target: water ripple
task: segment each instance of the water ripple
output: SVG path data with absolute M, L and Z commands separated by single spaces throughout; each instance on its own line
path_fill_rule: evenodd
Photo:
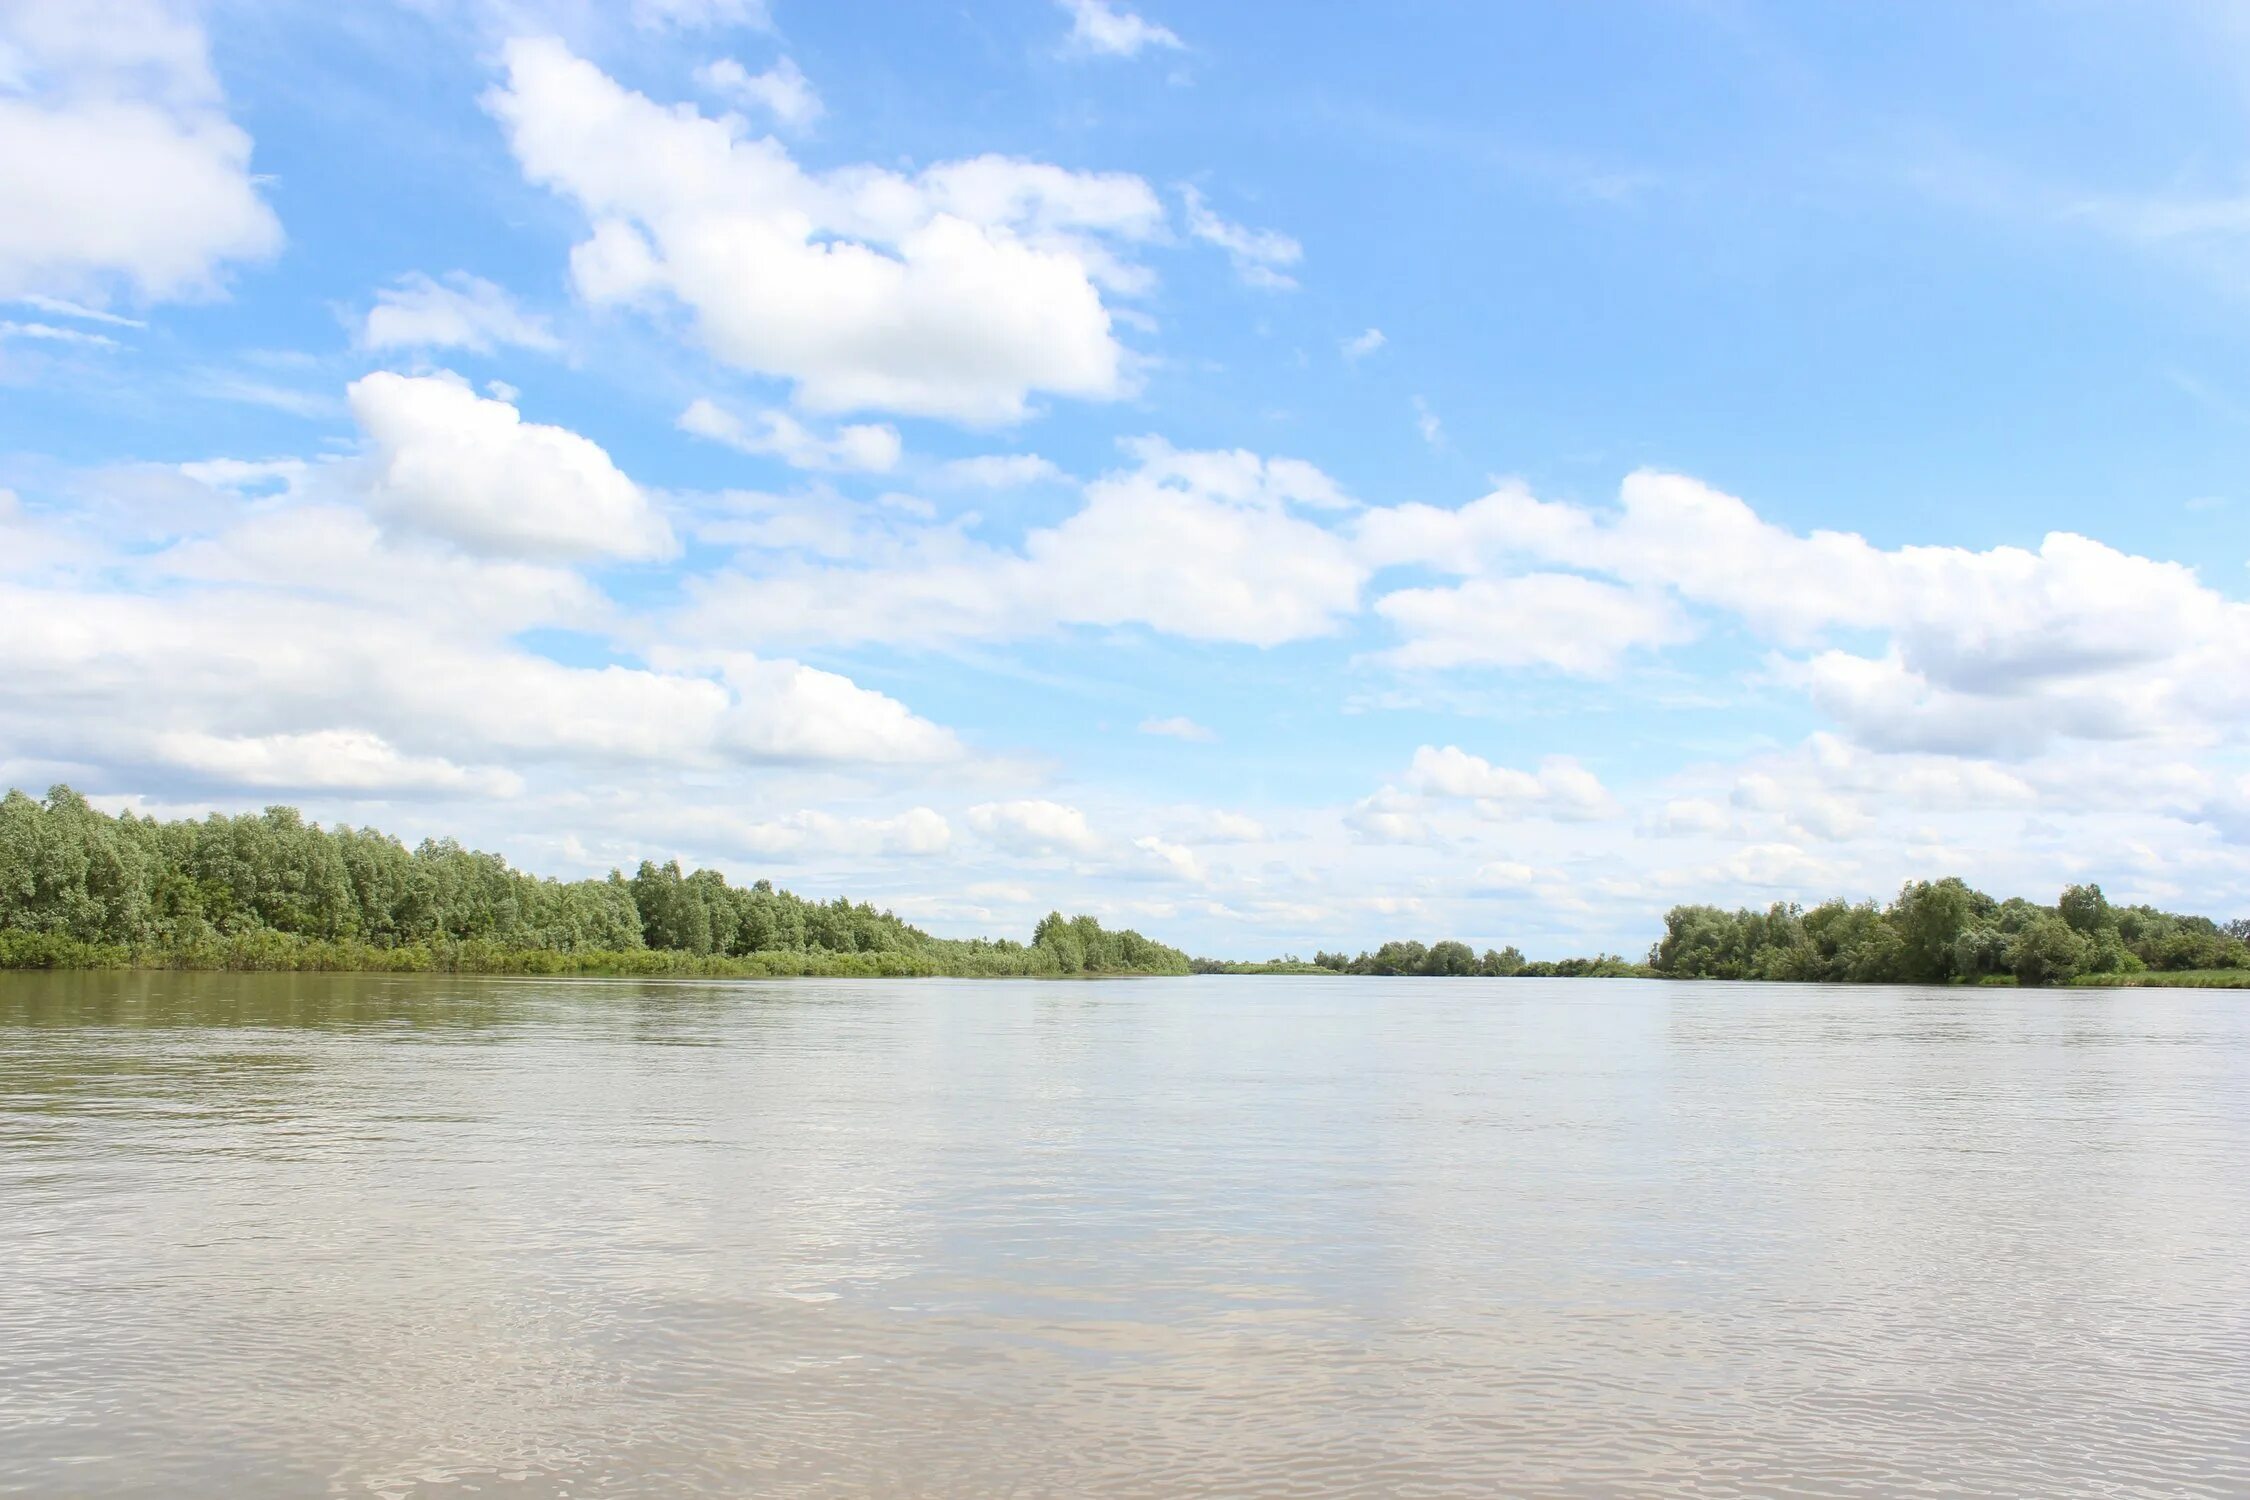
M 2237 1496 L 2250 1492 L 2250 1007 L 2214 991 L 2045 995 L 1568 981 L 1154 981 L 1131 984 L 654 983 L 313 976 L 0 975 L 0 1496 L 498 1495 Z

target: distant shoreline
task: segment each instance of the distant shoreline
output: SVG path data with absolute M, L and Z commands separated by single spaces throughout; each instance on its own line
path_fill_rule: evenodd
M 1053 911 L 1036 923 L 1029 940 L 941 938 L 865 901 L 806 899 L 763 879 L 736 887 L 720 871 L 642 860 L 633 874 L 567 881 L 538 877 L 446 838 L 412 847 L 374 830 L 308 823 L 293 808 L 175 821 L 103 813 L 65 785 L 37 800 L 15 789 L 0 797 L 0 969 L 748 978 L 969 978 L 1328 973 L 1392 977 L 1658 978 L 1864 984 L 2250 987 L 2250 919 L 2229 922 L 2110 902 L 2097 884 L 2068 885 L 2052 905 L 1989 896 L 1957 878 L 1908 882 L 1888 906 L 1832 899 L 1808 910 L 1784 901 L 1762 911 L 1681 904 L 1666 913 L 1664 934 L 1640 962 L 1612 954 L 1533 961 L 1512 944 L 1479 952 L 1458 939 L 1388 941 L 1372 951 L 1289 953 L 1262 962 L 1201 959 L 1136 932 Z
M 474 943 L 384 948 L 350 942 L 274 941 L 274 933 L 236 945 L 206 943 L 192 950 L 133 950 L 0 931 L 0 973 L 96 973 L 307 974 L 548 978 L 743 979 L 840 978 L 879 979 L 1104 979 L 1206 977 L 1305 977 L 1411 979 L 1642 979 L 1673 983 L 1899 986 L 1971 989 L 2023 989 L 2011 974 L 1931 982 L 1668 975 L 1643 964 L 1586 965 L 1575 969 L 1542 963 L 1508 975 L 1448 974 L 1356 974 L 1308 963 L 1198 962 L 1192 972 L 1173 969 L 994 970 L 950 966 L 914 952 L 843 953 L 787 950 L 718 957 L 658 949 L 570 953 L 502 948 Z M 2161 988 L 2250 989 L 2250 968 L 2078 975 L 2047 987 L 2078 989 Z

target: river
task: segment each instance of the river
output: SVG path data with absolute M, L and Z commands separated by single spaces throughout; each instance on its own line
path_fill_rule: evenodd
M 0 1494 L 37 1496 L 1650 1495 L 2242 1495 L 2250 1492 L 2250 996 L 2217 991 L 2015 992 L 1574 981 L 1207 978 L 1118 982 L 673 982 L 142 974 L 0 975 Z

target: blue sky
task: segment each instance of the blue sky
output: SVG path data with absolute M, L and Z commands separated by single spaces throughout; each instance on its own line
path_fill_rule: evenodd
M 2225 5 L 1786 6 L 1687 0 L 1617 6 L 1198 7 L 1041 0 L 961 7 L 691 1 L 302 5 L 0 5 L 0 780 L 173 815 L 286 800 L 321 818 L 462 837 L 565 876 L 656 855 L 878 900 L 944 933 L 1017 933 L 1050 906 L 1090 910 L 1213 954 L 1250 955 L 1447 934 L 1544 953 L 1644 947 L 1669 904 L 1882 895 L 1909 876 L 1951 873 L 2041 897 L 2067 879 L 2223 916 L 2250 910 L 2250 494 L 2249 22 Z

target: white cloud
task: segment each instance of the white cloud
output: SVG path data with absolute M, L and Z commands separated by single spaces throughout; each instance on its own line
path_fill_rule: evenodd
M 933 527 L 904 540 L 876 567 L 793 566 L 770 572 L 725 574 L 698 586 L 689 628 L 704 639 L 937 642 L 1018 637 L 1067 625 L 1144 627 L 1189 638 L 1266 645 L 1328 633 L 1356 610 L 1363 569 L 1341 537 L 1294 514 L 1293 507 L 1329 508 L 1341 499 L 1332 481 L 1309 465 L 1237 452 L 1184 452 L 1152 439 L 1130 445 L 1139 466 L 1088 484 L 1083 508 L 1056 526 L 1033 529 L 1018 552 L 982 546 L 949 527 Z
M 593 226 L 571 257 L 579 293 L 598 305 L 672 300 L 688 309 L 705 344 L 729 364 L 794 381 L 797 403 L 822 412 L 878 409 L 988 423 L 1021 419 L 1035 394 L 1109 400 L 1129 390 L 1128 362 L 1102 294 L 1145 284 L 1117 250 L 1162 233 L 1163 208 L 1145 183 L 1130 175 L 1083 173 L 995 155 L 937 165 L 911 177 L 868 165 L 809 175 L 773 139 L 746 139 L 737 118 L 707 119 L 686 106 L 667 108 L 625 89 L 553 40 L 518 40 L 507 45 L 507 84 L 485 96 L 527 177 L 573 199 Z
M 785 55 L 765 72 L 753 76 L 734 58 L 720 58 L 698 69 L 695 76 L 704 87 L 727 98 L 765 111 L 784 127 L 801 130 L 819 118 L 824 111 L 820 96 L 793 60 Z
M 1678 643 L 1693 632 L 1664 596 L 1567 574 L 1535 573 L 1496 579 L 1476 579 L 1458 586 L 1398 590 L 1378 599 L 1375 609 L 1407 638 L 1380 658 L 1405 669 L 1437 669 L 1466 666 L 1543 667 L 1585 676 L 1609 676 L 1629 651 Z
M 1069 476 L 1050 460 L 1036 454 L 990 454 L 951 460 L 940 466 L 936 476 L 939 483 L 951 488 L 970 489 L 1004 489 L 1026 487 L 1037 484 L 1068 481 Z
M 1495 861 L 1479 866 L 1474 875 L 1472 889 L 1481 892 L 1504 893 L 1516 893 L 1529 890 L 1538 878 L 1538 872 L 1530 865 L 1512 861 Z
M 1203 809 L 1195 812 L 1186 820 L 1191 836 L 1201 842 L 1226 844 L 1267 842 L 1271 836 L 1263 824 L 1243 813 L 1222 809 Z
M 1295 239 L 1276 231 L 1250 229 L 1225 219 L 1210 209 L 1200 190 L 1190 184 L 1180 186 L 1190 236 L 1221 248 L 1227 253 L 1239 278 L 1249 285 L 1270 290 L 1293 290 L 1298 283 L 1283 269 L 1302 261 L 1302 247 Z
M 1414 753 L 1405 779 L 1410 790 L 1432 797 L 1471 801 L 1488 817 L 1515 817 L 1534 813 L 1572 821 L 1614 816 L 1617 804 L 1596 776 L 1575 760 L 1565 756 L 1548 756 L 1534 773 L 1502 767 L 1453 746 L 1440 748 L 1424 745 Z
M 1200 859 L 1192 849 L 1149 834 L 1134 840 L 1141 870 L 1145 873 L 1193 884 L 1204 884 L 1208 878 Z
M 1424 443 L 1433 448 L 1441 448 L 1444 444 L 1444 434 L 1441 421 L 1429 407 L 1424 397 L 1416 394 L 1413 402 L 1416 413 L 1416 428 Z
M 1134 57 L 1147 48 L 1184 50 L 1184 42 L 1170 29 L 1148 21 L 1136 13 L 1106 0 L 1057 0 L 1072 17 L 1072 27 L 1064 43 L 1065 52 L 1093 56 Z
M 769 661 L 738 655 L 726 659 L 722 676 L 737 701 L 722 730 L 722 744 L 759 759 L 908 763 L 953 760 L 962 750 L 953 734 L 915 715 L 894 699 L 861 687 L 842 676 L 790 661 Z
M 149 325 L 145 321 L 90 307 L 66 299 L 35 293 L 30 293 L 9 300 L 57 316 L 133 329 L 144 329 Z
M 1593 670 L 1629 646 L 1684 640 L 1689 630 L 1666 614 L 1651 591 L 1734 616 L 1779 645 L 1804 648 L 1839 633 L 1880 632 L 1888 641 L 1873 654 L 1840 646 L 1776 659 L 1774 676 L 1799 688 L 1862 743 L 1885 749 L 2026 755 L 2058 741 L 2224 733 L 2250 712 L 2250 607 L 2208 589 L 2188 567 L 2130 555 L 2072 533 L 2050 533 L 2038 548 L 1876 547 L 1859 535 L 1822 531 L 1799 535 L 1760 519 L 1744 502 L 1682 476 L 1643 471 L 1627 477 L 1615 512 L 1539 500 L 1513 485 L 1453 511 L 1413 504 L 1365 513 L 1358 526 L 1363 556 L 1376 566 L 1407 563 L 1474 576 L 1496 600 L 1527 579 L 1511 569 L 1542 562 L 1608 575 L 1617 585 L 1540 586 L 1575 596 L 1597 645 L 1580 655 Z M 1437 659 L 1469 659 L 1476 651 L 1474 611 L 1434 589 L 1383 600 L 1404 625 L 1427 626 Z
M 0 206 L 0 297 L 42 296 L 100 303 L 121 292 L 148 301 L 212 295 L 229 265 L 264 260 L 280 249 L 283 231 L 250 173 L 251 138 L 230 120 L 202 31 L 182 8 L 152 0 L 41 4 L 20 0 L 0 8 Z
M 855 424 L 841 426 L 824 438 L 784 411 L 770 410 L 754 414 L 748 421 L 705 398 L 697 398 L 683 411 L 676 424 L 683 430 L 756 455 L 775 457 L 797 469 L 887 472 L 896 467 L 903 447 L 896 429 L 886 424 Z
M 1370 327 L 1360 334 L 1342 341 L 1340 348 L 1346 362 L 1355 363 L 1387 345 L 1387 338 L 1379 328 Z
M 486 354 L 503 345 L 546 351 L 558 350 L 560 343 L 541 318 L 523 311 L 502 286 L 457 270 L 440 280 L 418 272 L 401 277 L 396 285 L 377 291 L 376 302 L 364 317 L 358 342 L 368 349 L 460 347 Z
M 805 664 L 738 653 L 689 654 L 653 647 L 646 664 L 571 665 L 525 648 L 523 633 L 553 626 L 601 639 L 620 625 L 618 607 L 567 567 L 465 552 L 419 531 L 375 524 L 368 466 L 349 459 L 199 463 L 176 475 L 159 511 L 91 502 L 70 515 L 81 526 L 107 518 L 109 540 L 63 538 L 0 494 L 0 555 L 15 563 L 91 561 L 99 566 L 0 568 L 25 582 L 0 584 L 0 615 L 20 623 L 0 636 L 0 737 L 20 756 L 93 764 L 147 778 L 352 795 L 513 797 L 535 780 L 552 788 L 557 766 L 578 768 L 566 785 L 604 785 L 628 767 L 709 787 L 755 765 L 769 780 L 834 767 L 938 766 L 961 758 L 956 737 L 885 695 Z M 190 533 L 153 550 L 139 530 L 143 514 L 165 534 Z
M 0 320 L 0 339 L 12 339 L 73 344 L 82 346 L 113 349 L 120 347 L 118 340 L 105 335 L 84 330 L 37 322 L 21 322 L 13 320 Z
M 658 558 L 676 548 L 669 527 L 642 492 L 594 442 L 564 428 L 524 422 L 513 405 L 479 396 L 456 376 L 414 377 L 377 371 L 349 387 L 351 408 L 369 442 L 368 507 L 388 524 L 446 538 L 470 550 L 487 554 L 558 558 Z
M 1717 802 L 1707 798 L 1684 797 L 1667 800 L 1650 822 L 1649 831 L 1657 836 L 1668 837 L 1717 834 L 1729 828 L 1731 820 L 1725 808 Z
M 1013 852 L 1035 855 L 1091 852 L 1100 844 L 1080 809 L 1048 800 L 1026 799 L 1006 802 L 981 804 L 970 808 L 966 814 L 971 828 L 989 842 Z
M 952 830 L 944 816 L 926 807 L 918 807 L 888 818 L 846 818 L 815 809 L 796 812 L 779 818 L 746 822 L 722 821 L 717 830 L 718 839 L 729 848 L 769 858 L 878 854 L 922 857 L 942 854 L 952 846 Z
M 1208 742 L 1216 740 L 1217 736 L 1211 729 L 1183 716 L 1144 719 L 1137 728 L 1140 733 L 1197 742 Z
M 228 736 L 197 731 L 164 731 L 153 737 L 152 748 L 159 762 L 226 784 L 248 788 L 382 792 L 440 792 L 509 797 L 522 791 L 522 777 L 504 769 L 468 769 L 441 757 L 404 755 L 377 735 L 357 730 L 338 729 L 253 736 Z
M 1375 844 L 1425 844 L 1439 841 L 1437 829 L 1430 816 L 1425 799 L 1386 785 L 1357 803 L 1344 815 L 1343 823 L 1358 839 Z

